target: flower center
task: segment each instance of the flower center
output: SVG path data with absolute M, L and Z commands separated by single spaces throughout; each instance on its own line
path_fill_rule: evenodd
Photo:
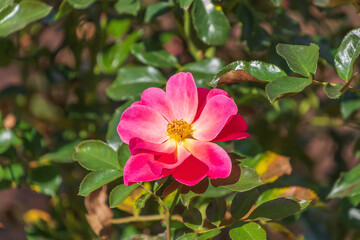
M 181 141 L 182 140 L 193 133 L 193 131 L 190 124 L 183 120 L 174 120 L 167 124 L 167 135 L 173 139 L 177 141 Z

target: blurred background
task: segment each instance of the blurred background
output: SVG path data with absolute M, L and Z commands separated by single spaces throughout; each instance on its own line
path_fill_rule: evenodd
M 320 63 L 315 76 L 316 80 L 336 83 L 340 82 L 335 70 L 333 59 L 340 42 L 347 32 L 360 26 L 357 3 L 335 6 L 327 5 L 329 1 L 272 0 L 233 0 L 213 1 L 224 13 L 230 24 L 229 33 L 213 44 L 203 42 L 194 27 L 192 15 L 180 7 L 177 1 L 136 0 L 100 1 L 44 1 L 50 8 L 27 22 L 36 11 L 30 7 L 20 6 L 25 11 L 16 13 L 14 7 L 24 1 L 1 0 L 0 9 L 0 122 L 0 239 L 97 239 L 85 218 L 84 198 L 78 195 L 79 184 L 87 172 L 71 159 L 74 148 L 80 141 L 87 139 L 100 139 L 117 148 L 120 144 L 115 130 L 122 111 L 121 106 L 137 100 L 142 91 L 150 86 L 163 87 L 170 76 L 179 71 L 192 72 L 199 86 L 208 87 L 208 83 L 223 66 L 237 60 L 260 60 L 277 65 L 289 73 L 286 63 L 276 52 L 275 47 L 279 42 L 306 45 L 313 42 L 320 46 Z M 261 83 L 244 83 L 222 86 L 235 99 L 241 113 L 247 121 L 252 137 L 250 141 L 235 143 L 233 150 L 251 155 L 268 150 L 290 157 L 293 170 L 292 175 L 280 178 L 273 186 L 299 185 L 313 189 L 321 199 L 320 204 L 285 222 L 297 239 L 360 239 L 360 209 L 351 205 L 348 199 L 330 201 L 325 198 L 341 172 L 348 171 L 360 162 L 359 96 L 349 91 L 340 99 L 330 100 L 321 87 L 313 86 L 294 96 L 281 99 L 271 106 Z M 159 223 L 137 223 L 131 224 L 114 225 L 113 239 L 125 239 L 141 233 L 154 235 L 162 231 Z M 9 29 L 3 23 L 12 11 L 16 15 L 15 24 Z M 270 239 L 293 239 L 281 233 Z M 114 216 L 125 216 L 124 210 L 114 209 Z M 347 101 L 356 101 L 355 107 L 347 108 Z M 353 71 L 360 71 L 358 62 Z M 31 5 L 36 1 L 26 1 Z

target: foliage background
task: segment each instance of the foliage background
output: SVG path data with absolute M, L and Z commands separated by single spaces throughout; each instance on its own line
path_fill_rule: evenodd
M 360 18 L 357 12 L 357 1 L 339 6 L 335 0 L 333 6 L 326 6 L 326 1 L 298 1 L 294 0 L 274 1 L 240 0 L 214 1 L 214 11 L 208 21 L 220 26 L 213 35 L 209 35 L 209 27 L 201 7 L 193 8 L 201 2 L 196 0 L 187 12 L 181 7 L 193 1 L 120 0 L 116 1 L 73 0 L 61 1 L 17 1 L 5 0 L 0 3 L 0 96 L 1 121 L 0 140 L 0 239 L 22 239 L 25 235 L 30 239 L 87 239 L 96 238 L 85 217 L 84 197 L 78 195 L 79 186 L 87 171 L 71 159 L 75 146 L 85 139 L 101 139 L 115 149 L 121 144 L 114 129 L 125 106 L 138 98 L 143 90 L 151 86 L 163 87 L 169 76 L 178 71 L 192 71 L 199 86 L 207 86 L 222 67 L 237 60 L 260 60 L 277 65 L 290 75 L 291 71 L 283 58 L 276 53 L 276 44 L 281 43 L 304 45 L 315 43 L 320 47 L 320 58 L 315 78 L 320 82 L 343 83 L 334 69 L 334 56 L 343 38 L 350 30 L 360 27 Z M 269 151 L 291 157 L 292 174 L 281 178 L 262 189 L 295 185 L 312 189 L 320 199 L 316 205 L 301 213 L 281 221 L 297 239 L 360 239 L 360 208 L 350 199 L 326 199 L 339 175 L 359 164 L 360 151 L 359 130 L 360 96 L 348 90 L 339 98 L 330 100 L 321 86 L 313 84 L 299 94 L 281 99 L 270 104 L 262 83 L 244 81 L 239 83 L 222 85 L 236 101 L 249 126 L 250 141 L 236 142 L 226 147 L 243 156 L 253 157 L 258 153 Z M 163 231 L 160 223 L 156 222 L 114 225 L 113 239 L 124 239 L 138 234 L 155 235 Z M 286 230 L 271 231 L 267 229 L 269 239 L 292 239 Z M 15 20 L 8 25 L 2 23 L 17 3 L 22 11 L 14 15 Z M 158 207 L 150 200 L 141 213 L 150 214 Z M 114 208 L 114 217 L 127 217 L 127 212 Z M 118 151 L 121 161 L 127 161 L 126 152 Z M 354 72 L 359 72 L 359 64 L 355 63 Z M 351 84 L 355 89 L 359 83 L 355 81 Z M 116 187 L 117 182 L 109 184 Z

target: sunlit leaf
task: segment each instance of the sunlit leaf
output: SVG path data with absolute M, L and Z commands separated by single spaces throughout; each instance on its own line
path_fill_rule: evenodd
M 357 59 L 360 53 L 360 28 L 351 31 L 345 36 L 341 43 L 335 56 L 335 66 L 338 74 L 343 80 L 347 81 L 352 77 L 353 73 L 353 69 L 355 60 Z
M 0 1 L 0 12 L 4 10 L 6 8 L 12 5 L 14 1 L 15 0 L 4 0 Z
M 319 47 L 315 44 L 311 43 L 310 46 L 296 45 L 282 44 L 278 44 L 276 48 L 278 54 L 284 58 L 289 66 L 291 70 L 306 77 L 312 76 L 310 75 L 315 73 L 317 68 L 317 64 L 319 57 Z
M 336 99 L 340 97 L 342 93 L 341 92 L 340 90 L 344 87 L 344 84 L 338 83 L 340 84 L 334 84 L 328 83 L 324 86 L 324 90 L 327 95 L 330 99 Z
M 137 215 L 140 211 L 141 209 L 136 208 L 135 204 L 137 199 L 141 198 L 139 197 L 147 193 L 147 191 L 140 187 L 136 187 L 131 193 L 123 202 L 123 203 L 117 206 L 118 209 L 128 212 L 130 214 Z M 144 188 L 145 187 L 150 190 L 151 186 L 148 182 L 146 183 L 144 183 Z M 136 186 L 137 186 L 137 184 L 133 184 Z
M 125 34 L 126 33 L 127 33 L 130 27 L 130 20 L 128 19 L 121 19 L 123 20 L 116 19 L 112 19 L 109 23 L 107 27 L 107 33 L 117 38 L 119 38 Z
M 147 50 L 145 45 L 144 43 L 140 43 L 135 45 L 134 45 L 132 49 L 132 54 L 140 61 L 145 64 L 156 67 L 161 67 L 165 68 L 176 67 L 178 64 L 176 57 L 172 55 L 168 52 L 163 49 L 159 50 Z
M 290 186 L 292 187 L 277 188 L 273 188 L 266 191 L 262 193 L 258 200 L 257 199 L 256 205 L 260 205 L 266 202 L 279 198 L 285 197 L 290 198 L 298 202 L 302 208 L 302 209 L 306 207 L 314 200 L 318 200 L 318 197 L 315 192 L 314 192 L 310 189 L 302 187 L 296 186 Z
M 107 95 L 113 100 L 119 101 L 140 96 L 142 92 L 146 89 L 150 87 L 159 87 L 165 85 L 166 80 L 160 71 L 152 67 L 146 66 L 135 66 L 133 67 L 126 67 L 119 69 L 116 79 L 109 87 L 106 91 Z
M 30 23 L 46 16 L 49 14 L 52 8 L 46 4 L 40 1 L 34 0 L 24 0 L 19 3 L 14 4 L 0 12 L 0 38 L 8 35 L 23 28 Z M 8 2 L 3 5 L 4 6 L 8 6 Z
M 285 72 L 275 65 L 259 61 L 248 61 L 250 62 L 242 61 L 237 61 L 228 65 L 220 70 L 214 77 L 210 83 L 210 85 L 215 87 L 224 84 L 234 83 L 246 81 L 261 82 L 270 82 L 275 79 L 282 77 L 287 76 Z
M 2 153 L 6 151 L 12 144 L 13 140 L 12 141 L 13 136 L 13 132 L 12 134 L 11 130 L 5 129 L 1 130 L 0 131 L 0 153 Z
M 146 201 L 150 198 L 151 194 L 147 192 L 143 194 L 137 199 L 136 199 L 135 203 L 135 207 L 138 209 L 141 209 L 145 207 L 145 205 Z
M 179 240 L 191 240 L 196 239 L 196 236 L 197 234 L 193 232 L 189 233 L 187 233 L 183 235 L 176 239 Z
M 296 77 L 286 76 L 287 77 L 282 77 L 274 80 L 268 84 L 266 86 L 266 91 L 270 102 L 274 102 L 280 97 L 285 94 L 293 93 L 297 93 L 302 91 L 308 86 L 312 83 L 312 80 L 308 78 L 300 78 Z
M 255 203 L 258 197 L 259 197 L 259 193 L 257 189 L 253 189 L 245 192 L 237 193 L 232 201 L 231 207 L 230 211 L 233 218 L 236 220 L 243 218 L 250 210 Z
M 110 169 L 105 169 L 107 170 L 103 170 L 92 172 L 91 172 L 85 176 L 80 185 L 79 194 L 79 195 L 84 196 L 86 196 L 97 189 L 110 182 L 114 181 L 114 180 L 123 176 L 123 172 L 121 171 Z
M 137 184 L 134 184 L 130 186 L 126 186 L 122 184 L 117 186 L 110 192 L 109 199 L 110 208 L 112 208 L 116 207 L 124 202 L 125 200 L 138 186 Z
M 284 156 L 277 154 L 273 152 L 268 151 L 258 155 L 252 159 L 247 159 L 244 163 L 254 168 L 260 177 L 261 181 L 265 183 L 269 183 L 273 182 L 280 177 L 286 174 L 287 175 L 291 174 L 292 170 L 289 157 Z
M 258 224 L 254 222 L 249 222 L 251 223 L 243 223 L 237 224 L 233 226 L 229 233 L 232 240 L 266 240 L 266 233 L 264 229 Z
M 137 14 L 140 9 L 141 1 L 139 0 L 118 0 L 115 6 L 116 11 L 120 14 L 124 14 L 137 15 Z
M 241 174 L 239 179 L 235 184 L 222 186 L 236 192 L 242 192 L 250 190 L 254 188 L 263 184 L 260 179 L 259 176 L 256 171 L 252 168 L 248 166 L 243 166 L 242 164 L 241 169 Z
M 224 45 L 229 37 L 230 29 L 230 25 L 220 6 L 215 6 L 211 0 L 194 0 L 194 4 L 192 7 L 192 16 L 194 27 L 197 31 L 198 35 L 203 42 L 209 45 Z
M 359 165 L 354 168 L 348 172 L 344 173 L 341 173 L 340 177 L 337 180 L 331 191 L 328 196 L 328 198 L 338 198 L 351 197 L 360 194 L 360 165 Z
M 191 200 L 193 200 L 193 198 L 194 198 L 200 195 L 200 194 L 195 193 L 191 191 L 189 191 L 189 192 L 185 194 L 181 194 L 180 197 L 181 200 L 185 207 L 189 207 Z
M 267 219 L 279 219 L 287 217 L 292 215 L 301 210 L 301 206 L 295 201 L 287 198 L 279 198 L 264 203 L 259 206 L 253 210 L 253 211 L 248 218 L 251 219 L 259 219 L 261 218 L 266 220 Z
M 16 181 L 20 179 L 20 178 L 24 176 L 24 170 L 20 163 L 14 163 L 9 165 L 8 165 L 3 168 L 3 179 L 11 181 Z
M 120 165 L 117 159 L 117 155 L 115 151 L 109 146 L 105 143 L 101 141 L 97 140 L 88 140 L 83 142 L 76 146 L 75 151 L 73 155 L 73 159 L 79 162 L 79 164 L 88 170 L 95 171 L 112 169 L 117 170 L 121 169 Z
M 63 0 L 59 8 L 59 10 L 55 16 L 55 20 L 57 20 L 65 16 L 74 10 L 74 8 L 69 4 L 67 0 Z

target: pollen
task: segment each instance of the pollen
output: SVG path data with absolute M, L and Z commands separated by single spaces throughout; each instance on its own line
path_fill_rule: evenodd
M 190 124 L 183 120 L 174 120 L 168 124 L 167 127 L 167 135 L 178 142 L 189 136 L 193 133 L 193 131 Z

